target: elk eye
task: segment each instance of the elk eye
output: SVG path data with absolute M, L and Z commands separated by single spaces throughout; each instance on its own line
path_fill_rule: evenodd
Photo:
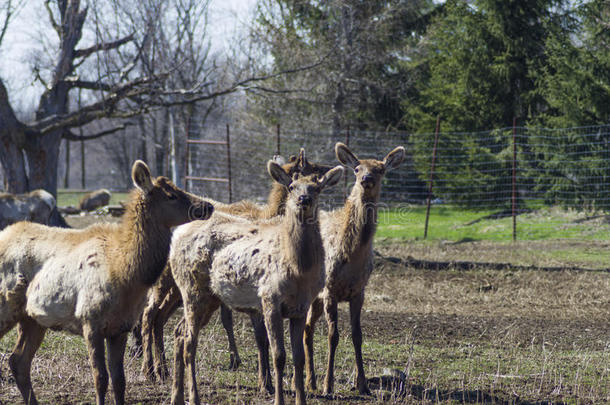
M 294 189 L 294 185 L 293 187 L 292 185 L 288 187 L 289 192 L 292 192 Z
M 355 173 L 358 173 L 360 169 L 358 168 L 360 167 L 356 167 L 354 170 Z

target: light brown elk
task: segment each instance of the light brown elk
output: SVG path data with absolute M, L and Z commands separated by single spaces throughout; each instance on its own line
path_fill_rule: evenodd
M 181 304 L 180 294 L 168 268 L 162 274 L 158 282 L 151 291 L 142 319 L 143 362 L 142 366 L 144 374 L 151 380 L 158 379 L 163 380 L 169 375 L 164 354 L 164 345 L 163 328 L 169 318 Z M 224 204 L 209 200 L 214 206 L 217 213 L 222 212 L 251 220 L 267 220 L 284 214 L 288 190 L 282 185 L 274 181 L 266 205 L 258 205 L 250 201 L 242 201 L 231 204 Z M 282 169 L 291 177 L 296 174 L 308 175 L 312 174 L 323 175 L 332 167 L 311 162 L 307 158 L 302 148 L 297 156 L 291 156 L 288 162 L 281 165 Z M 234 337 L 231 311 L 225 306 L 221 304 L 221 319 L 229 340 L 230 362 L 230 369 L 236 369 L 241 363 Z M 264 332 L 264 327 L 257 315 L 253 313 L 252 320 L 254 328 Z M 269 370 L 266 366 L 261 372 L 265 374 L 266 386 L 271 390 L 271 382 L 269 378 Z M 258 344 L 264 345 L 267 343 L 262 341 Z M 260 348 L 266 351 L 266 345 Z
M 339 339 L 337 306 L 338 302 L 349 302 L 352 335 L 356 364 L 356 385 L 360 393 L 365 394 L 369 391 L 364 371 L 361 347 L 362 343 L 362 335 L 360 319 L 362 306 L 364 301 L 364 292 L 373 268 L 373 238 L 376 231 L 378 202 L 383 178 L 386 173 L 401 164 L 405 156 L 404 147 L 398 147 L 391 151 L 383 160 L 369 159 L 359 159 L 345 144 L 337 143 L 335 149 L 337 160 L 354 170 L 356 180 L 343 208 L 330 212 L 321 212 L 320 219 L 325 252 L 326 282 L 323 290 L 320 295 L 313 303 L 308 313 L 304 341 L 306 353 L 307 389 L 314 391 L 316 387 L 313 359 L 313 340 L 315 323 L 324 311 L 328 326 L 328 357 L 324 390 L 325 395 L 333 392 L 335 354 Z
M 181 226 L 174 232 L 169 262 L 175 280 L 181 292 L 185 314 L 175 338 L 174 381 L 172 392 L 172 404 L 184 403 L 184 372 L 186 368 L 190 404 L 200 404 L 195 373 L 195 358 L 198 333 L 222 302 L 235 309 L 247 312 L 257 312 L 263 315 L 272 353 L 275 376 L 275 405 L 284 404 L 282 383 L 285 360 L 283 318 L 290 318 L 291 342 L 295 371 L 296 403 L 306 403 L 303 380 L 304 355 L 303 344 L 303 333 L 307 311 L 312 300 L 317 296 L 324 284 L 324 254 L 318 219 L 318 197 L 323 188 L 337 184 L 344 170 L 339 166 L 331 170 L 319 179 L 316 175 L 291 177 L 278 165 L 270 160 L 268 167 L 270 176 L 288 190 L 284 215 L 276 220 L 258 224 L 235 223 L 222 221 Z
M 105 360 L 104 340 L 108 349 L 108 364 L 116 404 L 124 404 L 125 382 L 123 359 L 127 335 L 142 312 L 148 290 L 156 281 L 169 253 L 172 227 L 197 219 L 207 219 L 213 211 L 212 205 L 176 187 L 165 177 L 152 178 L 145 162 L 135 161 L 132 170 L 132 176 L 136 189 L 131 193 L 129 205 L 120 224 L 98 224 L 79 230 L 54 228 L 27 222 L 16 223 L 0 233 L 0 338 L 18 324 L 17 343 L 9 359 L 9 364 L 25 402 L 30 405 L 37 403 L 31 383 L 30 372 L 32 360 L 44 337 L 47 328 L 82 334 L 86 342 L 96 390 L 96 404 L 104 404 L 108 383 L 108 373 Z

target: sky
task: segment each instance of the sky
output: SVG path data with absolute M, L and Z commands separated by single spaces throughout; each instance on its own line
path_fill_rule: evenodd
M 34 108 L 43 90 L 41 82 L 35 82 L 31 67 L 31 62 L 35 49 L 39 49 L 42 44 L 54 40 L 56 36 L 49 24 L 43 0 L 25 0 L 25 4 L 11 24 L 0 49 L 0 75 L 8 89 L 11 102 L 15 110 L 30 110 Z M 214 50 L 219 51 L 229 45 L 236 32 L 240 30 L 246 24 L 257 0 L 211 0 L 209 8 L 209 37 Z

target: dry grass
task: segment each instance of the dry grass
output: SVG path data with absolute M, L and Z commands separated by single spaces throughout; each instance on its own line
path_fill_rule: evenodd
M 573 404 L 610 403 L 610 273 L 603 271 L 554 270 L 533 268 L 498 268 L 476 265 L 466 270 L 450 266 L 435 270 L 405 266 L 409 256 L 428 261 L 473 260 L 477 262 L 502 263 L 512 260 L 505 245 L 472 244 L 407 246 L 395 244 L 381 246 L 374 273 L 369 285 L 363 317 L 365 366 L 374 395 L 364 398 L 351 389 L 355 378 L 353 354 L 345 304 L 340 305 L 340 340 L 336 366 L 336 396 L 330 399 L 314 394 L 308 400 L 312 404 L 419 403 L 506 403 L 525 404 L 568 403 Z M 243 361 L 242 367 L 236 372 L 229 371 L 226 338 L 217 318 L 202 332 L 198 352 L 199 386 L 203 401 L 210 403 L 271 403 L 272 398 L 258 394 L 256 387 L 256 350 L 248 320 L 244 315 L 236 315 L 236 335 Z M 44 403 L 94 403 L 93 386 L 82 338 L 54 332 L 48 335 L 34 362 L 33 377 L 35 390 Z M 145 381 L 139 373 L 140 359 L 127 359 L 128 399 L 130 403 L 169 404 L 171 386 L 169 382 L 153 384 Z M 4 378 L 0 383 L 0 404 L 20 403 L 20 396 L 9 375 L 6 362 L 14 336 L 13 331 L 0 342 L 0 365 Z M 323 377 L 326 352 L 326 334 L 324 322 L 319 322 L 316 334 L 316 367 L 319 378 Z M 519 249 L 510 251 L 522 258 L 522 265 L 558 267 L 553 260 L 533 259 L 536 247 L 519 244 Z M 171 325 L 167 326 L 169 359 L 172 351 Z M 284 386 L 289 386 L 290 362 Z

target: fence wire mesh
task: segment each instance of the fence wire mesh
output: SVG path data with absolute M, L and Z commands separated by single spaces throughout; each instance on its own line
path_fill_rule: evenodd
M 586 215 L 608 211 L 610 207 L 610 196 L 607 191 L 610 183 L 610 125 L 557 129 L 510 127 L 478 132 L 439 132 L 431 199 L 434 205 L 442 204 L 466 210 L 491 212 L 500 217 L 512 214 L 513 204 L 517 215 L 551 207 L 577 211 Z M 371 132 L 347 130 L 337 132 L 325 131 L 282 131 L 279 136 L 280 153 L 285 157 L 296 154 L 302 146 L 311 161 L 333 165 L 338 164 L 333 151 L 336 142 L 346 143 L 358 157 L 381 159 L 396 146 L 403 145 L 407 151 L 406 161 L 397 169 L 387 174 L 382 189 L 381 201 L 386 208 L 415 207 L 425 204 L 427 198 L 435 133 Z M 272 181 L 266 172 L 266 163 L 277 151 L 277 129 L 271 129 L 231 126 L 231 146 L 233 201 L 248 199 L 264 202 Z M 192 147 L 188 163 L 191 174 L 200 176 L 227 177 L 226 146 Z M 227 201 L 228 191 L 226 184 L 189 182 L 190 190 L 221 201 Z M 348 170 L 346 185 L 337 186 L 321 197 L 325 207 L 335 207 L 341 204 L 353 184 L 354 174 Z M 197 139 L 224 139 L 226 129 L 194 128 Z

